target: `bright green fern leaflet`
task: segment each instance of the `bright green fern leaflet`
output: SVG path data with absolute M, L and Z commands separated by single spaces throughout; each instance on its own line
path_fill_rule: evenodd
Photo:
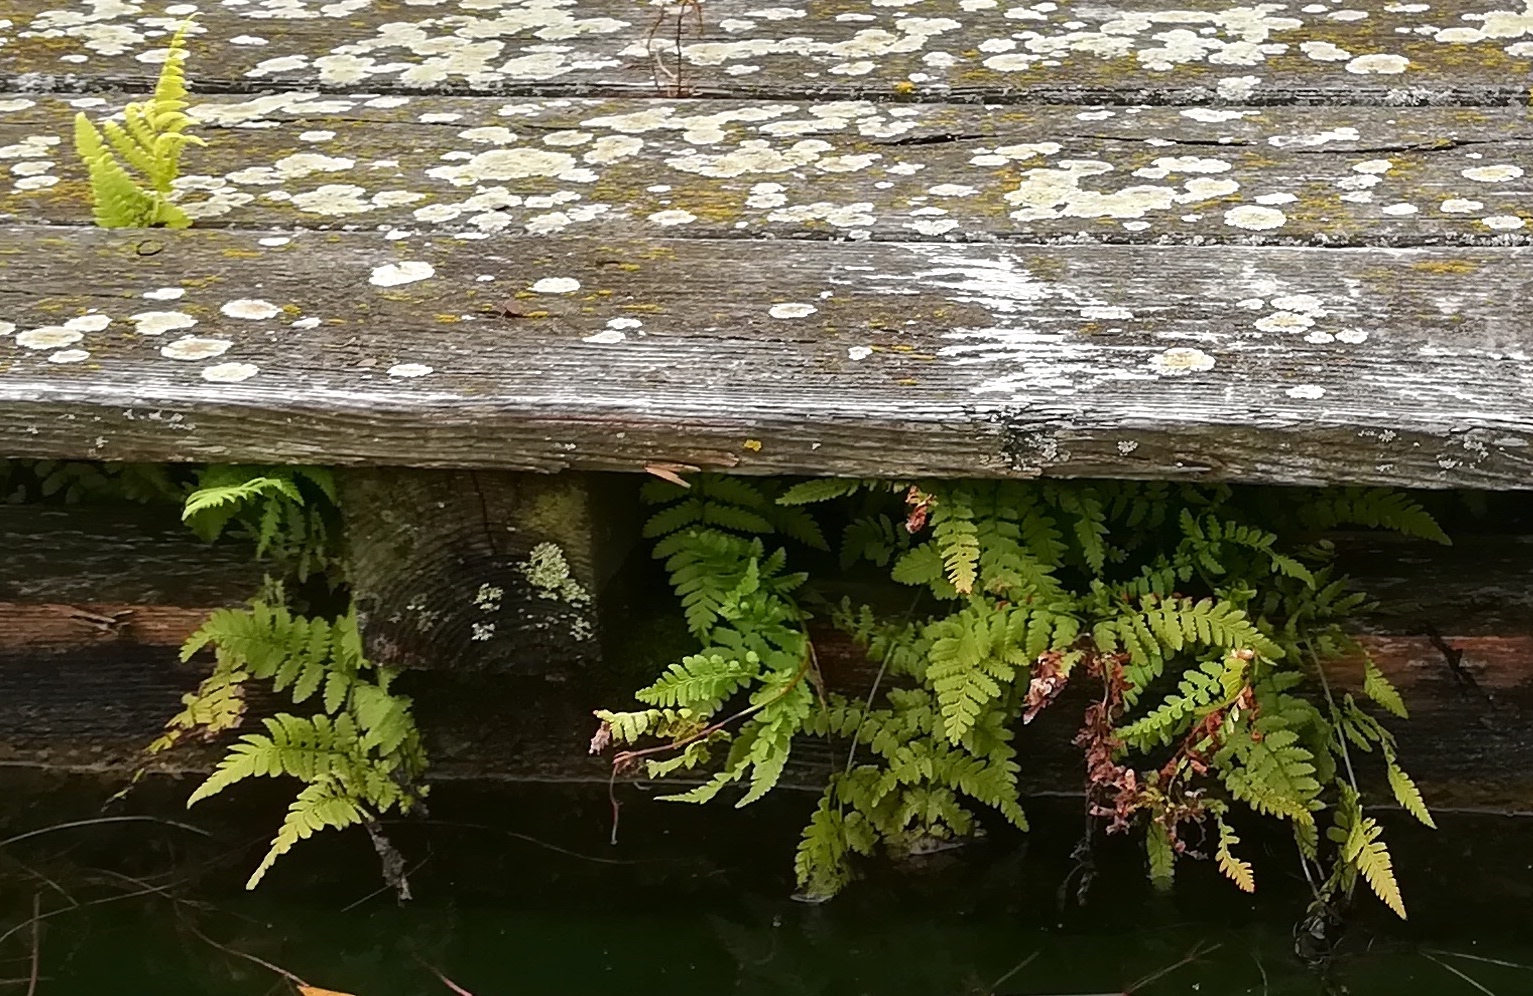
M 122 123 L 106 119 L 99 128 L 82 112 L 75 117 L 75 149 L 88 168 L 96 223 L 103 228 L 188 227 L 192 222 L 187 213 L 171 201 L 172 185 L 179 173 L 181 155 L 187 145 L 206 145 L 203 140 L 184 131 L 193 121 L 184 111 L 188 105 L 183 62 L 186 57 L 185 36 L 192 22 L 184 22 L 171 40 L 153 97 L 146 103 L 129 103 L 124 110 Z M 129 166 L 142 177 L 142 182 L 129 173 Z

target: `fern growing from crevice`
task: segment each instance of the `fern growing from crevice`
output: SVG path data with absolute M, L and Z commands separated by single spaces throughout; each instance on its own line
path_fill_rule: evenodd
M 1373 488 L 1310 493 L 1290 501 L 1230 488 L 1129 482 L 938 482 L 810 481 L 792 486 L 704 475 L 687 488 L 652 482 L 645 494 L 658 508 L 647 527 L 701 647 L 639 693 L 642 711 L 601 711 L 593 752 L 616 743 L 615 774 L 643 767 L 648 776 L 702 778 L 700 786 L 671 797 L 701 803 L 750 775 L 740 806 L 762 797 L 782 776 L 795 735 L 825 738 L 844 752 L 805 828 L 794 864 L 801 892 L 824 899 L 855 878 L 857 861 L 876 853 L 913 854 L 976 833 L 976 804 L 1025 828 L 1018 787 L 1020 730 L 1074 681 L 1094 691 L 1077 741 L 1086 757 L 1089 813 L 1110 832 L 1143 830 L 1152 879 L 1169 883 L 1194 826 L 1214 824 L 1218 868 L 1242 890 L 1255 889 L 1257 869 L 1237 853 L 1236 809 L 1287 821 L 1309 862 L 1322 860 L 1317 817 L 1329 809 L 1338 821 L 1320 895 L 1330 902 L 1360 877 L 1397 913 L 1404 909 L 1378 828 L 1364 812 L 1347 746 L 1379 754 L 1397 802 L 1430 826 L 1430 813 L 1397 759 L 1386 727 L 1349 697 L 1332 702 L 1326 671 L 1351 667 L 1364 694 L 1390 714 L 1404 715 L 1404 702 L 1341 624 L 1366 605 L 1336 574 L 1317 530 L 1355 524 L 1445 541 L 1426 510 L 1404 494 Z M 844 522 L 841 565 L 872 562 L 918 593 L 910 614 L 890 617 L 844 599 L 829 621 L 861 644 L 879 668 L 874 687 L 851 695 L 823 685 L 803 606 L 805 576 L 787 569 L 794 544 L 824 549 L 823 532 L 810 519 L 780 517 L 813 502 L 837 502 Z
M 88 170 L 96 223 L 102 228 L 189 227 L 192 219 L 171 200 L 173 182 L 179 175 L 180 157 L 187 145 L 206 145 L 204 139 L 185 133 L 192 120 L 185 112 L 187 105 L 184 66 L 186 56 L 185 37 L 192 23 L 189 19 L 180 26 L 170 41 L 153 96 L 145 103 L 129 103 L 123 110 L 123 121 L 104 120 L 99 127 L 82 112 L 76 115 L 74 133 L 76 150 Z M 142 178 L 135 179 L 130 167 Z
M 264 733 L 246 733 L 235 742 L 207 780 L 189 797 L 189 806 L 253 777 L 290 777 L 303 784 L 247 887 L 254 888 L 281 854 L 320 830 L 363 825 L 384 858 L 385 877 L 406 898 L 409 884 L 395 871 L 397 855 L 378 828 L 385 813 L 411 811 L 427 793 L 421 779 L 427 762 L 408 698 L 393 691 L 396 672 L 366 660 L 354 607 L 333 618 L 303 616 L 291 609 L 282 583 L 269 578 L 262 593 L 242 609 L 218 608 L 182 646 L 181 659 L 188 662 L 211 647 L 214 667 L 147 751 L 155 756 L 189 739 L 211 740 L 245 725 L 248 691 L 255 686 L 313 710 L 306 715 L 283 712 L 262 719 Z M 209 540 L 237 525 L 253 542 L 258 556 L 272 556 L 300 581 L 317 568 L 337 565 L 335 486 L 328 472 L 314 468 L 250 468 L 215 466 L 201 472 L 200 487 L 186 499 L 182 517 Z

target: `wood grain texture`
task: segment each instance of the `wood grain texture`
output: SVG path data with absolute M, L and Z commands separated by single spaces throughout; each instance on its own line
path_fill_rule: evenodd
M 979 241 L 1083 241 L 1349 245 L 1512 244 L 1533 240 L 1533 126 L 1527 108 L 1268 107 L 1236 109 L 1041 107 L 659 100 L 522 100 L 422 97 L 375 100 L 292 94 L 208 99 L 194 109 L 211 144 L 184 157 L 181 203 L 201 226 L 330 228 L 393 226 L 404 230 L 565 235 Z M 0 215 L 31 223 L 90 224 L 90 195 L 71 147 L 77 99 L 0 96 L 0 161 L 13 171 L 0 185 Z M 90 112 L 98 118 L 119 110 L 129 96 L 109 92 Z
M 857 245 L 721 240 L 472 239 L 366 233 L 138 232 L 29 227 L 0 229 L 0 304 L 11 332 L 0 345 L 0 448 L 22 455 L 131 460 L 279 461 L 535 470 L 640 468 L 658 460 L 740 472 L 875 476 L 1077 476 L 1505 488 L 1533 485 L 1533 370 L 1525 312 L 1533 289 L 1533 249 L 1332 250 L 1240 247 Z
M 467 471 L 429 472 L 388 469 L 359 469 L 342 474 L 342 501 L 350 550 L 347 573 L 359 614 L 366 657 L 380 665 L 541 675 L 563 680 L 599 664 L 599 597 L 604 576 L 610 574 L 618 525 L 631 517 L 604 514 L 601 475 L 522 475 Z
M 457 0 L 416 4 L 377 0 L 270 0 L 203 5 L 191 44 L 193 77 L 201 89 L 318 88 L 328 90 L 580 95 L 671 86 L 679 57 L 682 87 L 704 95 L 857 97 L 869 95 L 984 101 L 1003 99 L 1142 102 L 1319 101 L 1526 103 L 1533 64 L 1533 11 L 1521 0 L 1444 0 L 1428 5 L 1373 2 L 1305 10 L 1297 3 L 1238 4 L 1227 0 L 1126 0 L 1111 4 L 1072 0 L 1050 5 L 961 0 L 879 4 L 861 0 L 817 0 L 775 7 L 758 0 L 705 0 L 700 22 L 623 0 Z M 80 11 L 60 9 L 49 0 L 15 0 L 6 12 L 11 39 L 0 53 L 0 82 L 44 88 L 89 89 L 128 83 L 146 86 L 176 19 L 136 1 Z
M 104 507 L 51 508 L 32 505 L 0 505 L 0 602 L 40 604 L 111 602 L 124 606 L 139 605 L 214 607 L 242 602 L 260 588 L 262 567 L 252 561 L 249 547 L 235 542 L 203 543 L 180 519 L 177 509 Z

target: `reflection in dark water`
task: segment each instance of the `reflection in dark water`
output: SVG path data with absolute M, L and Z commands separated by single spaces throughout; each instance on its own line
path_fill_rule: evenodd
M 1532 821 L 1449 816 L 1437 835 L 1394 820 L 1390 832 L 1413 920 L 1405 925 L 1361 897 L 1334 957 L 1317 973 L 1296 957 L 1293 930 L 1308 900 L 1290 844 L 1249 831 L 1260 846 L 1258 899 L 1231 890 L 1210 866 L 1189 864 L 1174 895 L 1155 895 L 1142 881 L 1138 848 L 1115 841 L 1098 844 L 1094 882 L 1084 905 L 1069 904 L 1080 813 L 1070 801 L 1032 803 L 1035 830 L 1028 836 L 1000 830 L 979 844 L 897 868 L 877 869 L 840 899 L 817 907 L 791 901 L 791 853 L 808 798 L 787 796 L 739 812 L 630 801 L 618 846 L 610 846 L 606 790 L 524 786 L 490 793 L 448 786 L 434 794 L 430 821 L 390 828 L 413 863 L 417 901 L 401 908 L 379 885 L 373 851 L 363 834 L 316 841 L 296 850 L 255 895 L 239 889 L 280 808 L 279 798 L 225 802 L 192 820 L 210 836 L 158 823 L 112 823 L 58 831 L 0 847 L 0 977 L 16 993 L 28 991 L 35 947 L 39 995 L 62 996 L 111 993 L 258 996 L 290 989 L 280 973 L 359 996 L 450 993 L 452 984 L 477 996 L 737 994 L 744 996 L 1086 996 L 1122 994 L 1378 994 L 1384 996 L 1533 993 Z M 111 788 L 97 783 L 9 779 L 1 837 L 95 814 Z M 130 800 L 131 812 L 180 819 L 177 785 L 151 784 Z

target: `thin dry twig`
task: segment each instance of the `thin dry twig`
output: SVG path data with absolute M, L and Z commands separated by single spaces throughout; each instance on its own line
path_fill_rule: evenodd
M 1495 992 L 1457 968 L 1426 952 L 1422 952 L 1422 956 L 1437 964 L 1445 970 L 1458 977 L 1476 990 L 1488 996 L 1498 996 Z
M 40 958 L 40 893 L 34 892 L 32 926 L 32 944 L 30 973 L 27 996 L 35 996 L 39 980 Z
M 180 923 L 195 937 L 214 948 L 228 955 L 246 960 L 275 974 L 295 985 L 304 988 L 314 988 L 299 976 L 259 957 L 220 943 L 208 937 L 187 919 L 181 918 Z
M 416 961 L 433 974 L 450 990 L 458 996 L 474 996 L 469 991 L 455 983 L 441 971 L 428 963 L 418 955 L 415 955 Z
M 192 825 L 150 816 L 119 816 L 115 817 L 102 817 L 56 824 L 20 834 L 0 841 L 0 848 L 32 838 L 63 830 L 96 825 L 131 822 L 148 822 L 161 824 L 195 833 L 207 837 L 213 836 L 208 831 Z

